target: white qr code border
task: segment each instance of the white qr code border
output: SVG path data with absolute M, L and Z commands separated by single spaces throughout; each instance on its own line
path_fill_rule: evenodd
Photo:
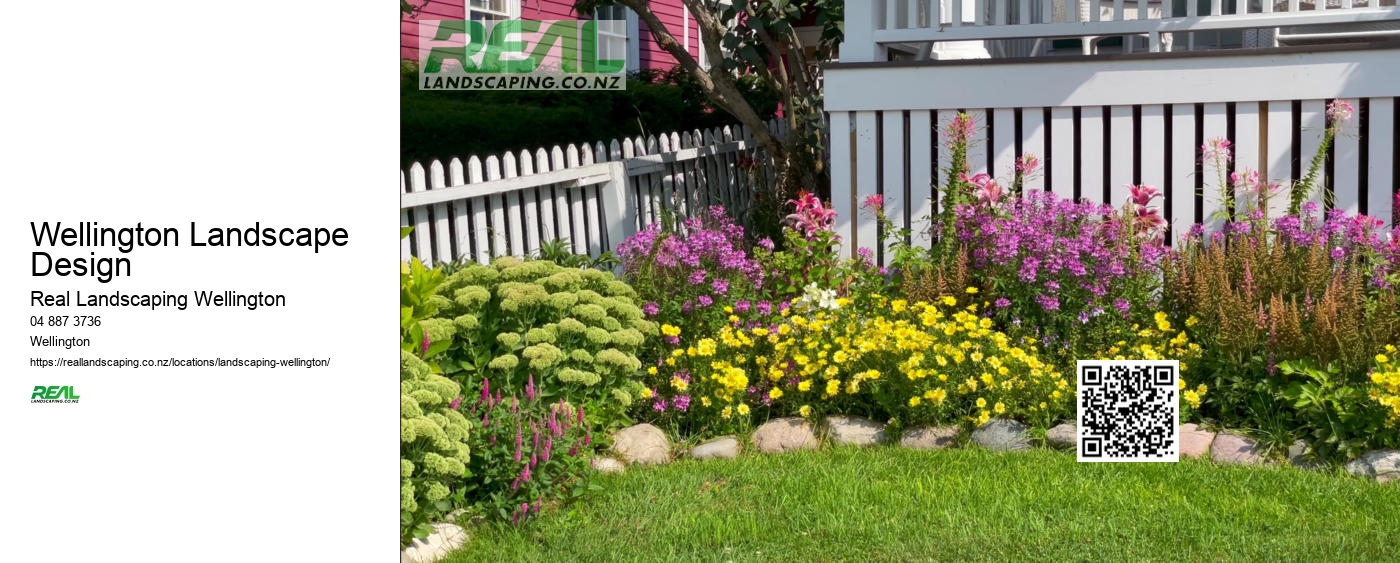
M 1076 435 L 1076 461 L 1081 462 L 1097 463 L 1138 462 L 1174 463 L 1180 460 L 1180 418 L 1178 381 L 1180 376 L 1180 366 L 1178 360 L 1077 360 L 1075 372 Z M 1167 414 L 1170 418 L 1170 436 L 1163 455 L 1157 456 L 1142 455 L 1117 457 L 1102 454 L 1107 446 L 1104 442 L 1112 437 L 1097 435 L 1085 423 L 1085 394 L 1095 389 L 1102 389 L 1104 378 L 1112 367 L 1126 368 L 1130 370 L 1146 368 L 1170 368 L 1169 373 L 1156 369 L 1151 370 L 1154 378 L 1160 378 L 1165 372 L 1171 381 L 1154 381 L 1147 384 L 1151 387 L 1164 390 Z M 1089 450 L 1099 451 L 1101 455 L 1085 454 Z

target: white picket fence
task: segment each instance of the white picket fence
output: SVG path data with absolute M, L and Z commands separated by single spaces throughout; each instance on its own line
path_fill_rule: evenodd
M 1227 137 L 1236 149 L 1232 169 L 1256 169 L 1268 180 L 1294 180 L 1304 175 L 1323 137 L 1326 104 L 1335 99 L 1348 99 L 1357 112 L 1330 149 L 1323 173 L 1336 207 L 1394 222 L 1397 179 L 1400 175 L 1399 139 L 1400 47 L 1388 46 L 1194 53 L 958 61 L 849 62 L 844 44 L 841 62 L 825 69 L 825 100 L 829 116 L 833 207 L 838 212 L 837 227 L 846 254 L 879 240 L 876 223 L 854 215 L 867 195 L 883 194 L 895 225 L 914 225 L 937 208 L 935 185 L 946 185 L 949 154 L 938 135 L 958 112 L 970 113 L 978 127 L 969 159 L 972 170 L 1008 179 L 1017 157 L 1033 153 L 1043 162 L 1044 173 L 1027 181 L 1026 188 L 1049 190 L 1063 197 L 1123 205 L 1130 184 L 1152 184 L 1164 190 L 1163 213 L 1177 236 L 1194 223 L 1207 221 L 1221 206 L 1215 172 L 1201 163 L 1201 144 L 1214 137 Z M 1275 214 L 1285 205 L 1286 196 L 1275 198 Z M 847 20 L 847 40 L 854 24 Z M 926 236 L 911 242 L 927 244 Z
M 567 239 L 574 253 L 598 256 L 647 225 L 660 221 L 664 210 L 684 217 L 711 205 L 722 205 L 740 214 L 745 213 L 760 175 L 771 175 L 751 134 L 743 125 L 577 145 L 558 146 L 478 157 L 431 162 L 427 167 L 417 162 L 401 174 L 401 226 L 415 229 L 401 244 L 401 259 L 416 256 L 426 264 L 468 259 L 487 264 L 494 256 L 533 256 L 544 242 Z M 768 124 L 771 131 L 784 136 L 785 123 L 775 119 Z M 750 161 L 760 165 L 756 168 L 746 167 Z

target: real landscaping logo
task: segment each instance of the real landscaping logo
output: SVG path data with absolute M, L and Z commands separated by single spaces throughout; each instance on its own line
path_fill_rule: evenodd
M 419 20 L 420 90 L 625 90 L 627 41 L 626 26 L 613 21 L 573 20 L 540 21 L 512 19 L 496 21 Z
M 31 403 L 78 403 L 80 398 L 72 386 L 35 386 L 32 393 L 31 399 Z

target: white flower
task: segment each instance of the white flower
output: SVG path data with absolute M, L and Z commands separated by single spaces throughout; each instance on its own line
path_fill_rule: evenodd
M 836 300 L 836 291 L 829 289 L 820 289 L 814 281 L 805 286 L 803 296 L 799 299 L 799 304 L 805 306 L 814 306 L 820 308 L 834 310 L 838 308 Z

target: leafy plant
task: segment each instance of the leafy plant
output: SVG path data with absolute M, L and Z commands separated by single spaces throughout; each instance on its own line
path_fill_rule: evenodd
M 657 331 L 656 324 L 643 318 L 632 288 L 604 270 L 566 268 L 550 261 L 503 257 L 489 265 L 469 264 L 446 279 L 434 297 L 446 302 L 431 320 L 442 325 L 455 339 L 439 360 L 445 373 L 470 388 L 479 388 L 486 379 L 506 394 L 521 393 L 532 378 L 541 400 L 567 399 L 571 404 L 586 405 L 606 428 L 624 423 L 626 410 L 643 389 L 639 380 L 641 363 L 635 355 Z
M 483 380 L 478 399 L 467 407 L 467 415 L 480 421 L 480 430 L 472 434 L 473 454 L 470 466 L 472 477 L 464 491 L 464 499 L 486 517 L 518 523 L 538 514 L 546 503 L 572 500 L 590 490 L 588 464 L 591 439 L 583 408 L 570 405 L 562 399 L 552 402 L 542 401 L 531 380 L 523 391 L 524 398 L 491 391 L 489 380 Z
M 1395 442 L 1395 431 L 1386 429 L 1386 411 L 1370 400 L 1364 387 L 1351 381 L 1341 371 L 1336 363 L 1323 366 L 1307 360 L 1281 362 L 1278 367 L 1283 374 L 1301 376 L 1302 380 L 1291 383 L 1280 395 L 1291 402 L 1300 429 L 1311 437 L 1311 447 L 1319 457 L 1341 456 L 1347 459 L 1358 457 L 1370 449 Z

